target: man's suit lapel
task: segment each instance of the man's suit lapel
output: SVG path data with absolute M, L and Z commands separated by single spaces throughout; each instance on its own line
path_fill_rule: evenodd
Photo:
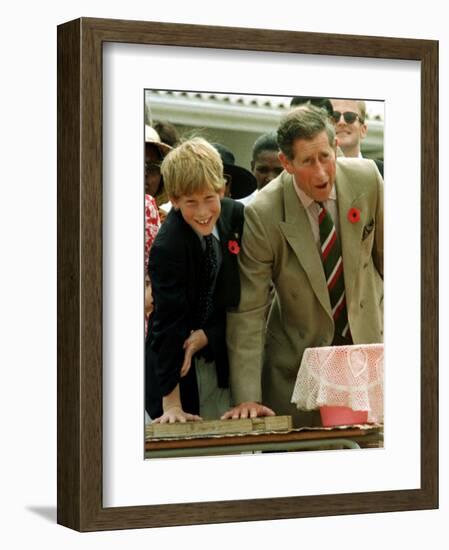
M 280 228 L 306 273 L 312 288 L 322 306 L 331 318 L 332 318 L 330 301 L 323 268 L 319 252 L 313 235 L 308 216 L 302 204 L 299 199 L 295 190 L 292 176 L 283 173 L 283 180 L 284 203 L 285 213 L 285 221 L 280 223 Z
M 336 190 L 337 194 L 340 231 L 346 294 L 346 300 L 349 305 L 351 302 L 353 289 L 355 281 L 359 268 L 363 228 L 367 221 L 364 216 L 361 204 L 362 196 L 353 181 L 352 184 L 341 170 L 337 162 Z M 359 210 L 361 216 L 359 221 L 354 223 L 350 222 L 348 218 L 348 214 L 351 208 L 355 208 Z

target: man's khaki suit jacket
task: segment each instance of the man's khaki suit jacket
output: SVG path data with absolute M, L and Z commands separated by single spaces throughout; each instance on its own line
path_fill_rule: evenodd
M 317 414 L 299 412 L 290 402 L 293 389 L 303 353 L 306 348 L 331 345 L 334 337 L 334 324 L 331 312 L 331 306 L 318 246 L 314 239 L 308 216 L 295 190 L 292 176 L 284 172 L 259 192 L 255 200 L 246 208 L 242 247 L 239 257 L 241 284 L 241 298 L 239 308 L 227 314 L 227 341 L 230 361 L 231 387 L 235 405 L 247 401 L 258 401 L 270 407 L 278 414 L 292 414 L 295 426 L 318 424 Z M 383 341 L 383 181 L 377 168 L 372 161 L 357 159 L 337 158 L 336 189 L 349 325 L 354 343 L 378 343 Z M 360 210 L 360 221 L 353 223 L 348 219 L 348 212 L 352 207 Z M 275 293 L 270 292 L 273 284 Z

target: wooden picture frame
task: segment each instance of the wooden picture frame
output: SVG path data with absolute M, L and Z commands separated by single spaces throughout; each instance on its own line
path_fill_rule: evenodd
M 437 41 L 188 25 L 179 24 L 82 18 L 58 26 L 58 397 L 58 523 L 80 531 L 168 526 L 411 510 L 431 509 L 438 506 L 438 64 L 438 45 Z M 403 60 L 418 60 L 421 64 L 421 415 L 421 473 L 421 487 L 417 489 L 211 502 L 104 508 L 102 500 L 102 125 L 102 46 L 104 42 L 165 45 Z

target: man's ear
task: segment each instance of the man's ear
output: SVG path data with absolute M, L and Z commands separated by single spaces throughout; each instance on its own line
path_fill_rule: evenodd
M 292 164 L 291 162 L 283 152 L 279 152 L 278 156 L 282 166 L 289 174 L 293 174 L 293 169 Z
M 360 140 L 361 140 L 365 139 L 368 130 L 367 125 L 368 124 L 364 123 L 360 125 Z

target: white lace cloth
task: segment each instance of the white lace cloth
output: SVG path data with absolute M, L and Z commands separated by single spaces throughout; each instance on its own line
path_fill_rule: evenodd
M 359 411 L 368 411 L 368 422 L 383 423 L 383 370 L 384 344 L 366 344 L 361 345 L 308 348 L 304 352 L 291 400 L 301 410 L 314 410 L 324 405 L 331 406 L 343 406 Z

